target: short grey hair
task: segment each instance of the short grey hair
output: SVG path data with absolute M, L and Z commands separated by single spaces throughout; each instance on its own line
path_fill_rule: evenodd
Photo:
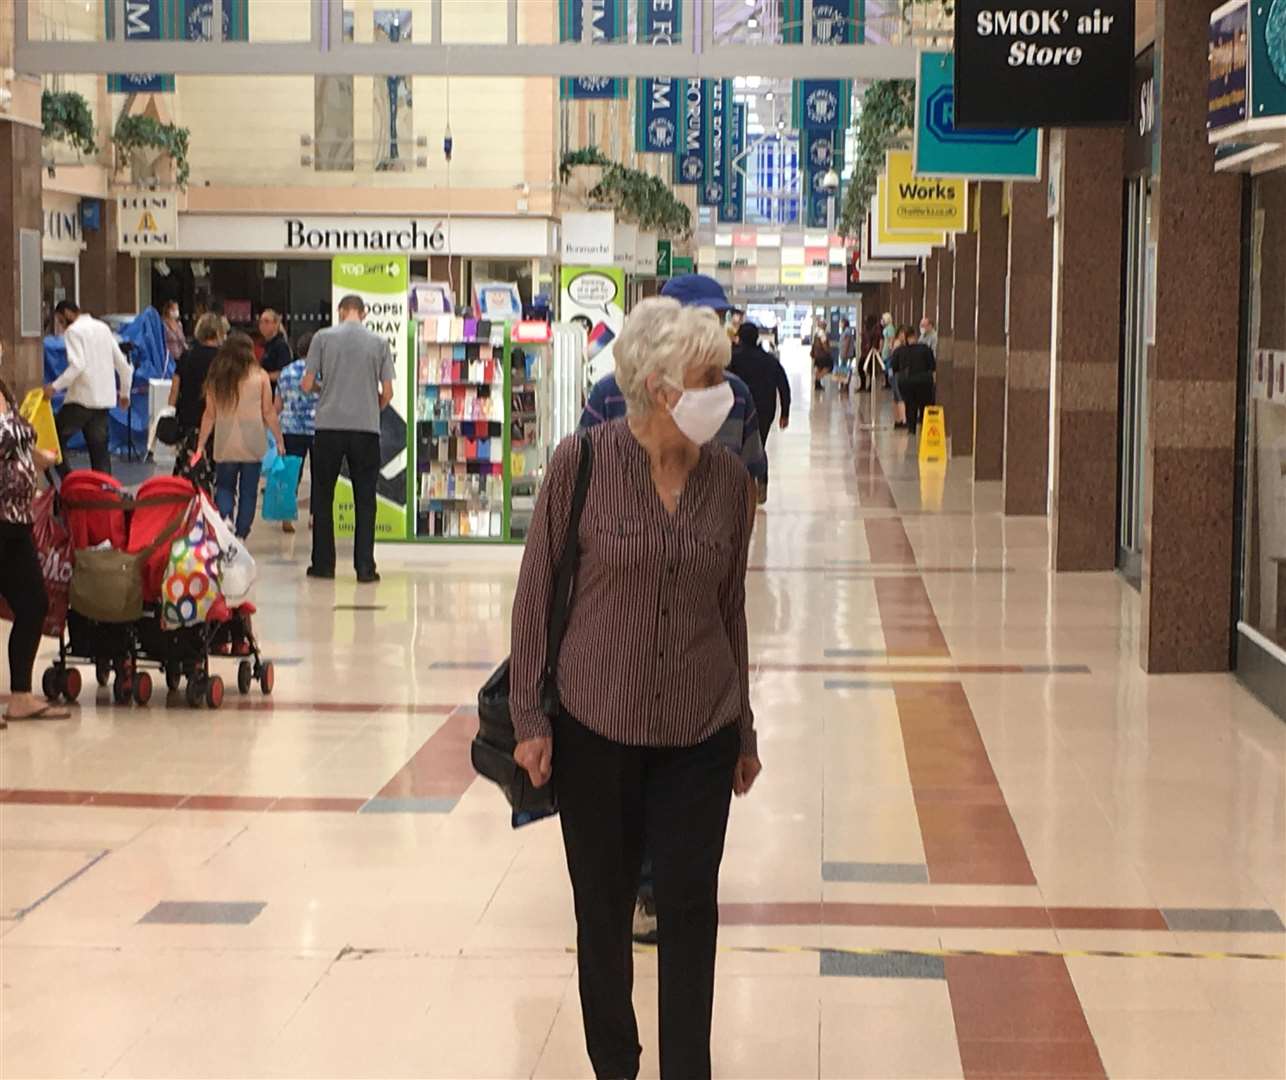
M 718 316 L 709 308 L 683 306 L 673 299 L 659 296 L 641 301 L 627 318 L 623 330 L 614 347 L 616 378 L 631 415 L 643 415 L 654 407 L 647 386 L 648 377 L 658 374 L 681 386 L 688 369 L 715 366 L 726 367 L 731 359 L 731 344 Z

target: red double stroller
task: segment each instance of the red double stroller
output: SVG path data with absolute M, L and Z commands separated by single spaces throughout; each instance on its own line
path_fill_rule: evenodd
M 146 705 L 152 697 L 153 681 L 144 664 L 153 664 L 164 674 L 168 690 L 182 693 L 189 706 L 221 707 L 224 697 L 224 679 L 211 671 L 211 657 L 228 656 L 238 659 L 237 686 L 243 695 L 257 682 L 264 694 L 271 694 L 275 679 L 274 665 L 262 658 L 252 628 L 254 605 L 246 602 L 231 609 L 219 596 L 202 623 L 168 630 L 161 619 L 162 589 L 172 545 L 164 542 L 148 556 L 141 569 L 145 615 L 129 623 L 101 623 L 69 608 L 56 662 L 43 673 L 42 688 L 48 698 L 76 699 L 83 685 L 76 661 L 94 665 L 99 686 L 111 684 L 115 703 Z M 200 492 L 187 478 L 163 476 L 146 481 L 131 497 L 112 476 L 92 471 L 75 471 L 63 480 L 60 499 L 74 551 L 106 544 L 129 553 L 142 553 L 169 532 L 179 536 L 197 520 Z

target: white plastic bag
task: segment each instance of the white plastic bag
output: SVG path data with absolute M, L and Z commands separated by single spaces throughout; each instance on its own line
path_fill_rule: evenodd
M 255 561 L 242 541 L 238 539 L 208 497 L 202 495 L 202 514 L 213 534 L 220 550 L 219 561 L 219 586 L 228 607 L 235 607 L 247 600 L 257 578 L 257 567 Z

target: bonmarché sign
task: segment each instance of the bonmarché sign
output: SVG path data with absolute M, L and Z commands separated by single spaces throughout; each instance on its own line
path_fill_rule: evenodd
M 1123 125 L 1131 120 L 1131 79 L 1134 59 L 1135 0 L 1051 0 L 1003 3 L 992 0 L 955 0 L 955 124 L 958 128 Z
M 287 218 L 284 223 L 286 231 L 285 247 L 287 251 L 314 252 L 357 252 L 436 253 L 445 251 L 447 240 L 444 224 L 440 221 L 430 226 L 423 226 L 413 218 L 403 228 L 365 227 L 358 225 L 316 226 L 298 218 Z

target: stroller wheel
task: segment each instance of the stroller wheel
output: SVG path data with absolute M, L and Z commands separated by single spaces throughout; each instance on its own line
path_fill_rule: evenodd
M 140 706 L 146 706 L 152 697 L 153 683 L 150 673 L 146 672 L 139 672 L 134 679 L 133 688 L 134 701 Z
M 180 668 L 177 664 L 171 663 L 166 666 L 165 673 L 167 689 L 171 691 L 175 691 L 179 689 L 182 683 L 182 673 Z
M 83 687 L 82 673 L 76 668 L 63 668 L 61 675 L 61 688 L 63 696 L 68 703 L 74 703 L 78 698 Z
M 271 695 L 275 684 L 275 664 L 271 661 L 266 661 L 261 665 L 260 680 L 260 686 L 264 695 Z
M 41 686 L 44 696 L 50 701 L 54 701 L 60 696 L 61 688 L 58 667 L 48 667 L 42 674 Z
M 113 699 L 117 705 L 124 705 L 129 704 L 133 696 L 132 678 L 123 673 L 117 675 L 113 687 Z
M 222 677 L 218 675 L 214 675 L 207 680 L 205 690 L 205 700 L 208 707 L 212 709 L 219 709 L 223 703 L 224 697 L 224 683 Z
M 243 660 L 238 666 L 237 682 L 238 690 L 243 695 L 248 694 L 253 684 L 255 677 L 254 665 L 249 660 Z
M 188 679 L 185 694 L 187 704 L 193 708 L 199 708 L 204 698 L 204 678 L 198 675 L 194 675 Z
M 97 683 L 99 687 L 105 687 L 109 684 L 112 668 L 111 662 L 107 660 L 98 660 L 95 666 L 96 676 Z

